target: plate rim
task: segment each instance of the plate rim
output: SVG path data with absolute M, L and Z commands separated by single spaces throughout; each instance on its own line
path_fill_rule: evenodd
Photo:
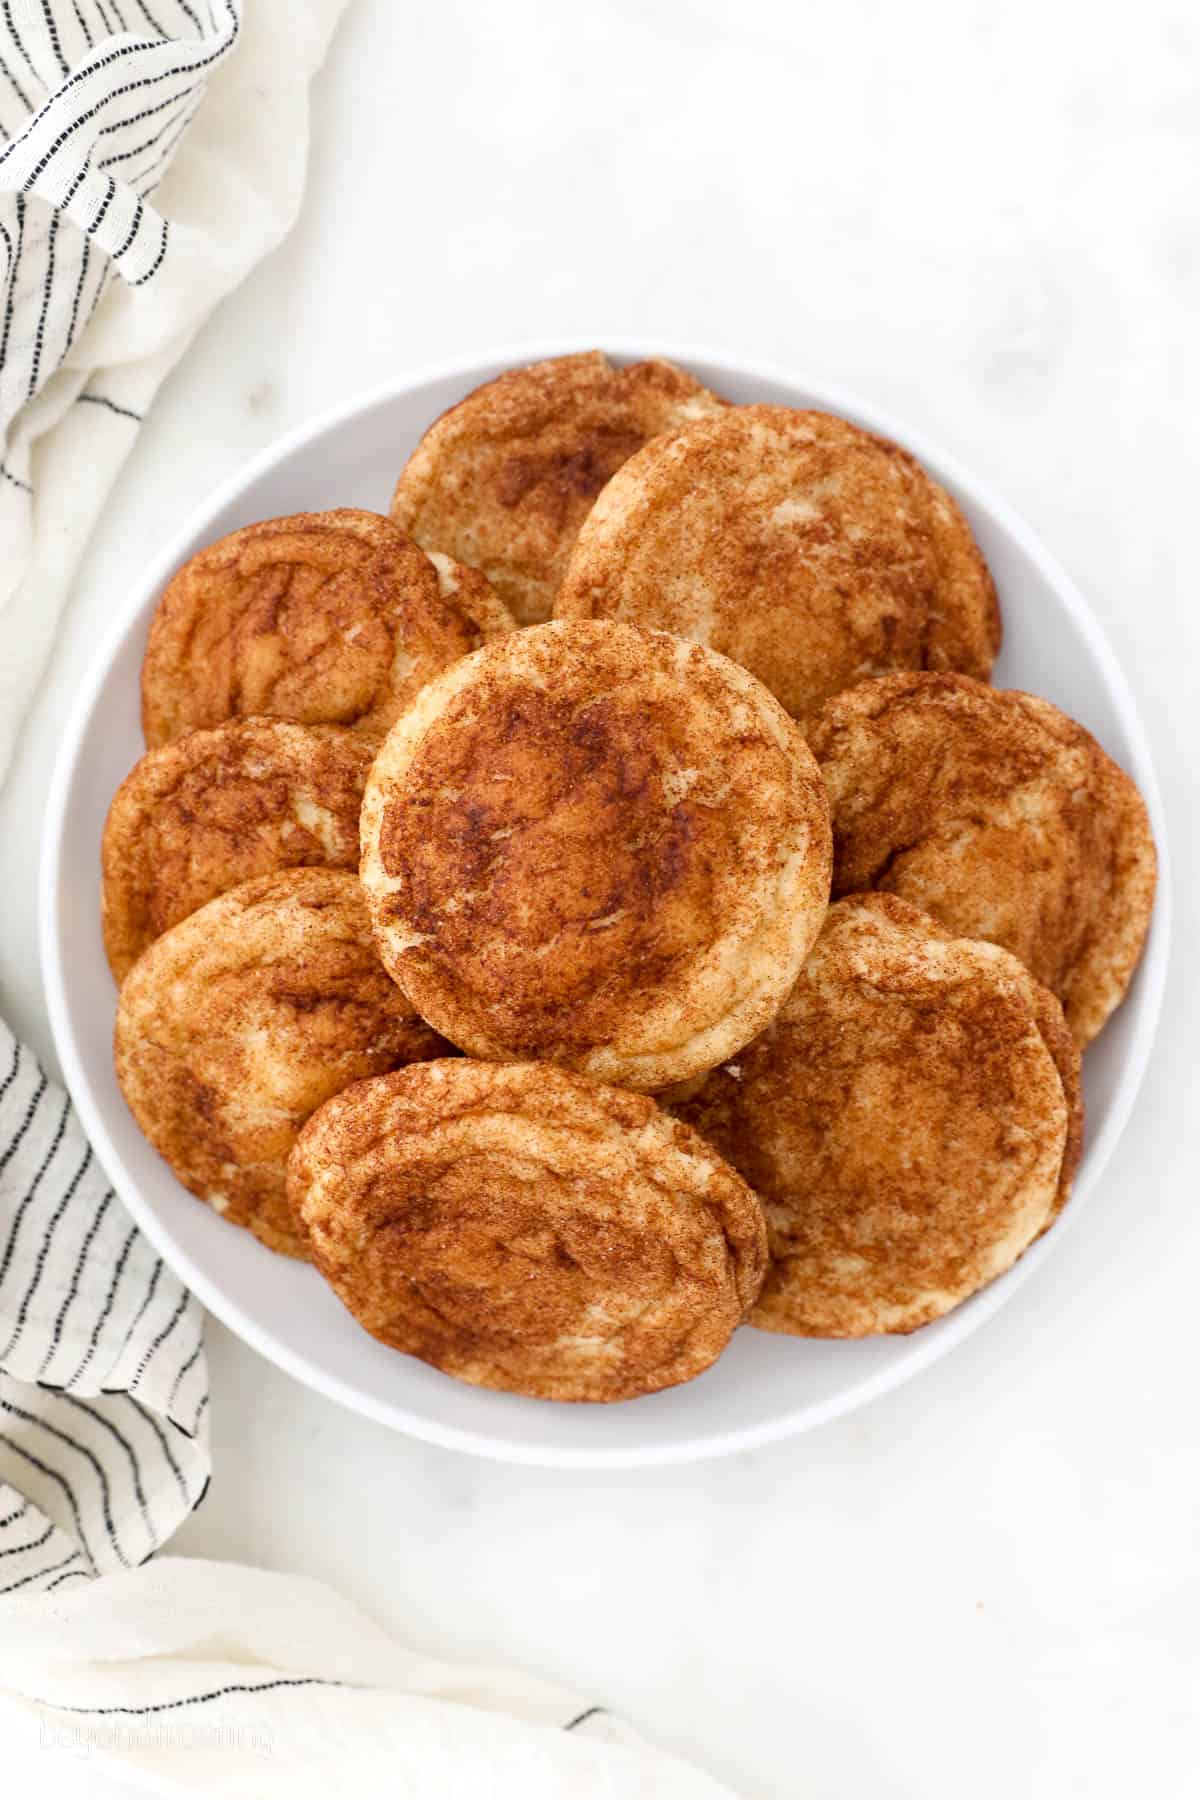
M 1150 745 L 1134 695 L 1101 623 L 1064 567 L 1004 498 L 926 435 L 844 385 L 786 366 L 711 346 L 604 334 L 503 344 L 432 365 L 417 364 L 306 419 L 247 459 L 189 510 L 102 633 L 87 677 L 75 695 L 47 789 L 37 880 L 39 953 L 51 1033 L 67 1087 L 93 1149 L 118 1195 L 158 1253 L 209 1311 L 258 1353 L 303 1384 L 354 1412 L 443 1448 L 523 1466 L 601 1469 L 668 1466 L 719 1458 L 776 1443 L 842 1417 L 900 1387 L 974 1334 L 1028 1281 L 1067 1234 L 1099 1181 L 1126 1127 L 1143 1085 L 1161 1016 L 1170 951 L 1172 899 L 1165 811 Z M 1087 1145 L 1081 1190 L 1052 1230 L 1000 1277 L 946 1317 L 936 1336 L 910 1338 L 896 1359 L 823 1401 L 810 1402 L 760 1422 L 666 1443 L 613 1448 L 557 1447 L 547 1442 L 514 1442 L 412 1413 L 401 1403 L 380 1401 L 283 1344 L 181 1252 L 149 1201 L 144 1200 L 107 1131 L 72 1032 L 57 931 L 64 818 L 81 746 L 106 681 L 152 586 L 160 586 L 206 523 L 282 461 L 360 415 L 442 381 L 490 378 L 482 371 L 598 348 L 619 362 L 650 357 L 727 369 L 741 378 L 803 391 L 819 405 L 903 443 L 948 486 L 966 495 L 1010 536 L 1053 588 L 1096 661 L 1129 744 L 1132 772 L 1145 798 L 1158 853 L 1158 887 L 1148 940 L 1138 972 L 1139 1010 L 1118 1094 L 1097 1137 Z

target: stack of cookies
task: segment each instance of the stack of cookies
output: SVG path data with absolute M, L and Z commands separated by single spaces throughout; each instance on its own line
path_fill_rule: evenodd
M 468 1382 L 558 1400 L 624 1400 L 700 1375 L 742 1325 L 819 1338 L 911 1331 L 942 1315 L 1011 1265 L 1065 1205 L 1082 1144 L 1080 1056 L 1124 996 L 1145 940 L 1155 885 L 1154 845 L 1139 792 L 1086 731 L 1044 700 L 988 686 L 1002 627 L 993 581 L 960 509 L 909 454 L 832 415 L 730 403 L 662 361 L 617 368 L 596 352 L 512 370 L 433 423 L 400 474 L 390 517 L 346 509 L 252 524 L 193 556 L 161 596 L 142 666 L 146 753 L 113 799 L 103 845 L 104 941 L 120 989 L 115 1040 L 118 1079 L 141 1129 L 191 1192 L 275 1251 L 310 1260 L 375 1337 Z

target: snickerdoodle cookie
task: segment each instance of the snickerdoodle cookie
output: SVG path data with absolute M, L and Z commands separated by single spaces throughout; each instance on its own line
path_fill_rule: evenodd
M 119 982 L 149 943 L 209 900 L 244 881 L 276 869 L 307 865 L 357 867 L 362 790 L 375 747 L 366 736 L 331 727 L 308 727 L 278 719 L 252 717 L 197 731 L 146 753 L 119 788 L 108 813 L 102 845 L 102 923 L 108 961 Z
M 354 1085 L 330 1100 L 305 1126 L 290 1159 L 287 1191 L 309 1235 L 314 1262 L 358 1321 L 380 1340 L 473 1384 L 561 1401 L 617 1401 L 669 1387 L 700 1374 L 717 1358 L 759 1291 L 766 1260 L 766 1234 L 760 1204 L 744 1182 L 695 1133 L 666 1116 L 646 1097 L 596 1085 L 552 1067 L 484 1063 L 463 1059 L 430 1062 Z
M 375 952 L 357 878 L 344 870 L 304 867 L 257 878 L 211 901 L 156 940 L 133 967 L 121 989 L 115 1035 L 115 1062 L 121 1089 L 141 1129 L 186 1187 L 273 1249 L 303 1257 L 306 1246 L 285 1201 L 285 1165 L 300 1126 L 317 1107 L 348 1084 L 407 1062 L 446 1053 L 447 1047 L 419 1018 L 385 973 Z
M 918 909 L 890 895 L 867 894 L 836 903 L 789 998 L 768 1031 L 673 1108 L 739 1170 L 764 1202 L 771 1244 L 772 1264 L 750 1323 L 801 1336 L 845 1337 L 910 1331 L 942 1315 L 1010 1266 L 1053 1218 L 1066 1197 L 1080 1148 L 1079 1054 L 1063 1024 L 1057 1003 L 1012 955 L 991 944 L 954 937 Z
M 667 635 L 607 621 L 554 622 L 518 632 L 457 664 L 423 690 L 383 744 L 367 783 L 363 812 L 363 879 L 382 959 L 419 1011 L 447 1038 L 473 1055 L 501 1061 L 549 1060 L 633 1089 L 653 1090 L 712 1066 L 762 1029 L 787 994 L 820 924 L 829 897 L 828 811 L 818 771 L 795 724 L 761 684 L 722 656 Z
M 1020 692 L 995 690 L 956 675 L 899 674 L 852 688 L 828 701 L 808 735 L 828 787 L 835 832 L 835 895 L 875 888 L 899 894 L 926 910 L 959 935 L 986 938 L 1014 952 L 1061 1001 L 1069 1024 L 1081 1046 L 1093 1039 L 1125 993 L 1144 945 L 1155 889 L 1157 859 L 1146 810 L 1135 784 L 1102 750 L 1088 732 L 1046 700 Z
M 520 624 L 548 619 L 572 543 L 596 496 L 615 471 L 653 436 L 719 408 L 722 403 L 690 375 L 665 361 L 649 360 L 618 369 L 599 351 L 564 356 L 507 372 L 475 390 L 430 426 L 400 474 L 391 514 L 420 544 L 445 551 L 483 570 Z
M 655 441 L 625 463 L 600 496 L 577 537 L 554 613 L 557 618 L 611 617 L 662 628 L 721 651 L 754 672 L 797 718 L 805 719 L 826 696 L 864 678 L 900 668 L 952 668 L 986 679 L 1001 639 L 999 609 L 991 575 L 956 504 L 907 452 L 832 415 L 759 404 L 721 409 Z
M 514 623 L 481 574 L 442 556 L 430 558 L 388 518 L 354 508 L 280 518 L 246 526 L 200 551 L 179 570 L 165 590 L 152 621 L 142 672 L 143 734 L 151 747 L 238 715 L 273 715 L 311 724 L 339 724 L 381 737 L 423 683 L 466 653 L 512 629 Z

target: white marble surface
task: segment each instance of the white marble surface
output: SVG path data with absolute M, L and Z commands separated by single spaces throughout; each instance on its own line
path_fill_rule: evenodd
M 646 333 L 745 349 L 857 387 L 939 438 L 1014 501 L 1067 565 L 1106 623 L 1144 708 L 1171 815 L 1177 896 L 1195 892 L 1198 437 L 1200 33 L 1191 5 L 1149 0 L 1137 9 L 963 0 L 812 8 L 714 0 L 480 7 L 465 0 L 413 14 L 384 0 L 356 0 L 319 88 L 310 193 L 295 236 L 216 317 L 165 392 L 113 499 L 0 812 L 1 1008 L 45 1050 L 30 884 L 47 773 L 76 680 L 123 585 L 207 488 L 287 427 L 394 372 L 520 337 Z M 1193 1795 L 1200 1756 L 1200 1411 L 1196 1397 L 1197 1172 L 1194 906 L 1183 904 L 1164 1029 L 1139 1112 L 1082 1227 L 995 1321 L 911 1388 L 805 1440 L 717 1465 L 628 1475 L 558 1474 L 490 1466 L 391 1436 L 306 1393 L 214 1326 L 215 1481 L 178 1549 L 308 1571 L 333 1581 L 424 1649 L 521 1662 L 592 1692 L 755 1799 L 932 1800 Z M 45 1791 L 101 1794 L 94 1776 L 40 1757 Z

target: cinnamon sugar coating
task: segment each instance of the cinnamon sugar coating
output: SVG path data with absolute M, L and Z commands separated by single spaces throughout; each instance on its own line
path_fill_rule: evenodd
M 959 935 L 985 938 L 1010 950 L 1061 1000 L 1069 1025 L 1082 1047 L 1095 1037 L 1128 988 L 1144 944 L 1156 886 L 1156 855 L 1146 809 L 1136 786 L 1085 729 L 1040 696 L 991 689 L 957 675 L 907 674 L 865 683 L 831 699 L 808 731 L 830 795 L 835 835 L 834 895 L 874 888 L 898 894 L 929 912 Z
M 627 1087 L 652 1090 L 711 1066 L 759 1031 L 785 997 L 820 923 L 828 898 L 828 822 L 821 779 L 797 728 L 761 685 L 726 659 L 671 637 L 609 622 L 569 622 L 530 628 L 476 654 L 430 685 L 391 733 L 371 770 L 364 801 L 362 876 L 383 961 L 425 1018 L 468 1053 L 496 1060 L 550 1060 Z
M 316 1264 L 360 1323 L 382 1341 L 471 1383 L 559 1401 L 617 1401 L 690 1380 L 715 1361 L 758 1292 L 766 1262 L 766 1233 L 759 1204 L 745 1184 L 705 1143 L 642 1096 L 596 1085 L 546 1066 L 487 1064 L 463 1059 L 426 1063 L 349 1087 L 316 1113 L 302 1132 L 289 1164 L 289 1194 L 308 1231 Z
M 306 1242 L 285 1201 L 285 1165 L 300 1127 L 315 1109 L 349 1083 L 447 1050 L 387 977 L 375 953 L 358 882 L 348 871 L 304 867 L 252 880 L 210 902 L 159 938 L 137 962 L 121 988 L 114 1043 L 118 1081 L 139 1127 L 185 1185 L 231 1222 L 249 1228 L 268 1248 L 304 1257 Z
M 333 727 L 308 727 L 278 719 L 250 717 L 192 733 L 146 753 L 117 791 L 107 817 L 102 845 L 102 920 L 107 957 L 118 983 L 150 942 L 211 899 L 246 880 L 285 867 L 315 865 L 354 868 L 357 864 L 362 792 L 374 749 L 369 738 Z
M 422 545 L 449 553 L 483 570 L 521 625 L 548 619 L 575 536 L 605 483 L 630 456 L 656 435 L 724 404 L 687 373 L 665 361 L 649 360 L 618 369 L 598 350 L 510 370 L 472 392 L 429 427 L 399 476 L 391 516 Z
M 829 695 L 861 679 L 901 668 L 958 668 L 986 680 L 1001 638 L 995 585 L 965 519 L 953 499 L 903 449 L 830 414 L 762 404 L 721 409 L 653 442 L 626 463 L 601 494 L 581 530 L 564 577 L 554 616 L 619 618 L 667 630 L 719 650 L 754 672 L 796 718 L 806 718 Z
M 954 936 L 919 910 L 889 894 L 851 896 L 834 905 L 794 990 L 768 1031 L 672 1107 L 744 1175 L 765 1205 L 772 1263 L 750 1323 L 801 1336 L 839 1337 L 911 1331 L 948 1311 L 1010 1266 L 1051 1221 L 1068 1195 L 1082 1130 L 1078 1056 L 1054 1000 L 1007 951 Z
M 387 517 L 345 508 L 269 520 L 246 526 L 195 554 L 169 582 L 152 621 L 142 670 L 143 730 L 150 747 L 239 715 L 272 715 L 305 723 L 342 725 L 380 738 L 424 683 L 461 656 L 513 628 L 513 621 L 481 574 L 444 557 L 430 558 Z

